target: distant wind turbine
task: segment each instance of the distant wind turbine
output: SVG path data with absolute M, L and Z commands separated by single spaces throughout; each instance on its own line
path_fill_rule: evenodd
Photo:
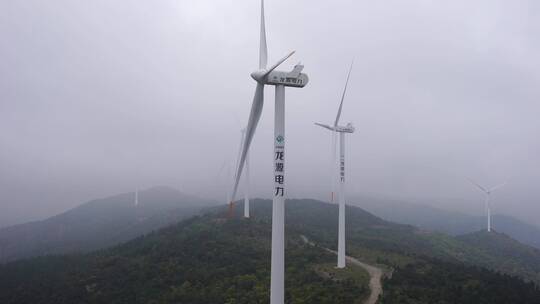
M 346 248 L 345 239 L 345 166 L 345 133 L 353 133 L 355 129 L 350 122 L 345 126 L 340 126 L 338 125 L 342 110 L 344 100 L 353 64 L 351 63 L 341 100 L 335 121 L 333 126 L 331 126 L 319 123 L 314 123 L 317 125 L 332 131 L 333 135 L 339 133 L 340 160 L 339 165 L 340 172 L 339 177 L 339 186 L 338 190 L 339 210 L 338 237 L 338 255 L 337 268 L 345 268 L 346 266 L 345 252 Z M 333 155 L 333 167 L 332 174 L 335 178 L 335 170 L 334 166 L 336 165 L 335 152 L 335 146 L 332 147 Z M 334 189 L 335 179 L 332 183 L 332 189 Z M 333 140 L 332 144 L 335 145 L 335 141 L 333 136 Z M 332 201 L 333 197 L 334 192 L 332 192 Z
M 506 182 L 496 186 L 489 189 L 482 186 L 470 179 L 468 180 L 486 195 L 485 200 L 485 206 L 487 214 L 487 231 L 490 232 L 491 230 L 491 214 L 490 205 L 491 193 L 495 190 L 502 187 L 502 186 L 506 185 Z
M 243 128 L 241 131 L 241 135 L 239 148 L 236 160 L 235 168 L 236 166 L 237 168 L 240 160 L 242 149 L 243 144 L 245 136 L 245 132 Z M 234 216 L 234 209 L 235 205 L 234 204 L 234 200 L 229 197 L 227 198 L 229 201 L 229 218 L 233 218 Z M 236 177 L 233 177 L 233 181 L 234 179 Z
M 246 154 L 245 167 L 245 174 L 244 181 L 245 185 L 244 194 L 244 217 L 246 218 L 250 218 L 249 193 L 250 184 L 249 179 L 249 150 L 247 156 Z M 244 129 L 241 129 L 241 136 L 239 149 L 237 158 L 237 162 L 236 166 L 238 167 L 238 163 L 240 160 L 243 145 L 246 131 L 246 128 L 242 128 Z M 230 217 L 232 217 L 234 212 L 233 209 L 234 205 L 232 204 L 231 203 Z
M 226 198 L 230 205 L 229 206 L 229 217 L 233 216 L 232 215 L 233 209 L 233 204 L 229 203 L 231 202 L 232 191 L 230 185 L 230 181 L 235 179 L 234 178 L 232 171 L 232 165 L 233 167 L 232 161 L 228 160 L 230 161 L 226 161 L 226 175 L 228 183 L 227 188 L 228 189 L 227 196 Z
M 251 109 L 239 164 L 236 171 L 234 184 L 230 202 L 234 201 L 240 179 L 254 134 L 261 115 L 264 101 L 264 85 L 275 85 L 275 93 L 274 152 L 273 156 L 274 166 L 273 208 L 272 219 L 272 237 L 271 270 L 270 304 L 284 304 L 284 249 L 285 245 L 284 224 L 285 178 L 285 86 L 303 88 L 308 82 L 308 76 L 302 73 L 303 65 L 297 64 L 291 72 L 273 71 L 294 53 L 293 51 L 272 66 L 267 67 L 267 49 L 264 10 L 264 1 L 261 0 L 260 50 L 259 55 L 259 69 L 250 75 L 257 83 Z
M 250 218 L 250 203 L 249 199 L 250 193 L 250 179 L 249 158 L 249 150 L 246 155 L 245 162 L 245 176 L 244 181 L 245 185 L 244 196 L 244 217 L 246 218 Z M 242 130 L 242 143 L 245 136 L 246 128 L 245 128 L 243 129 Z

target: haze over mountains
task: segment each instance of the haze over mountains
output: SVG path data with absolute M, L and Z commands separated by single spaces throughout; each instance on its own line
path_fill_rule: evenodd
M 413 225 L 422 228 L 447 233 L 455 236 L 480 231 L 486 229 L 486 216 L 474 216 L 458 212 L 445 210 L 425 205 L 389 199 L 379 199 L 371 197 L 362 197 L 351 200 L 353 204 L 365 209 L 382 218 L 394 222 Z M 510 216 L 495 213 L 492 217 L 492 224 L 494 229 L 499 232 L 506 234 L 523 243 L 540 248 L 540 228 Z
M 0 262 L 4 262 L 33 256 L 79 252 L 86 252 L 109 246 L 126 241 L 196 214 L 203 208 L 214 205 L 214 202 L 187 195 L 169 187 L 156 187 L 138 192 L 138 204 L 135 206 L 135 193 L 125 193 L 101 199 L 97 199 L 86 203 L 60 214 L 44 220 L 17 225 L 0 229 Z
M 60 214 L 44 220 L 17 225 L 0 229 L 0 262 L 4 262 L 34 256 L 75 252 L 86 252 L 120 243 L 155 230 L 196 214 L 209 207 L 218 204 L 216 202 L 191 196 L 169 187 L 155 187 L 139 192 L 139 206 L 134 206 L 134 193 L 125 193 L 91 201 Z M 388 221 L 416 226 L 429 231 L 437 231 L 457 236 L 485 230 L 485 218 L 468 215 L 405 202 L 364 197 L 351 199 L 351 204 L 358 206 Z M 493 219 L 495 231 L 502 233 L 524 244 L 540 247 L 540 229 L 508 216 L 494 215 Z

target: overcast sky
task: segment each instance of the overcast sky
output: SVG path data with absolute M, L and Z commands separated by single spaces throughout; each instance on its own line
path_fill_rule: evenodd
M 298 52 L 281 67 L 286 71 L 301 60 L 311 81 L 305 88 L 286 90 L 287 180 L 289 197 L 328 198 L 329 186 L 330 132 L 314 126 L 313 122 L 333 122 L 350 60 L 356 59 L 341 121 L 354 123 L 357 132 L 347 136 L 347 170 L 349 196 L 368 195 L 426 202 L 439 207 L 476 214 L 483 213 L 482 195 L 465 180 L 467 176 L 489 187 L 508 180 L 508 185 L 492 196 L 494 213 L 510 214 L 540 226 L 540 2 L 531 0 L 377 1 L 339 0 L 330 1 L 266 0 L 269 61 L 273 62 L 294 48 Z M 259 0 L 163 0 L 159 1 L 81 0 L 24 1 L 0 1 L 0 226 L 50 216 L 91 199 L 157 185 L 170 185 L 189 193 L 225 201 L 228 165 L 234 163 L 239 143 L 240 129 L 247 121 L 255 84 L 249 75 L 258 66 Z M 272 190 L 273 87 L 267 87 L 264 112 L 252 145 L 252 193 L 269 198 Z

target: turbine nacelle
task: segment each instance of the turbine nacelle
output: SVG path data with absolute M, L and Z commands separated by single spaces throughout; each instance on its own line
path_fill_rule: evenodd
M 307 75 L 301 72 L 304 67 L 302 64 L 297 64 L 292 71 L 288 72 L 280 71 L 273 71 L 268 75 L 267 79 L 266 84 L 275 85 L 283 85 L 289 87 L 297 87 L 301 88 L 307 85 L 309 79 Z
M 314 124 L 335 132 L 346 133 L 354 133 L 355 129 L 351 122 L 350 124 L 349 122 L 346 126 L 331 126 L 324 124 L 318 123 L 316 123 Z
M 345 126 L 335 126 L 336 132 L 349 133 L 354 133 L 355 129 L 351 122 L 349 123 Z

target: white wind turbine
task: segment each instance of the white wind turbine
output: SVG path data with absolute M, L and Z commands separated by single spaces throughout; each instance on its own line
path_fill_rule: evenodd
M 491 214 L 490 205 L 491 193 L 495 190 L 505 185 L 507 183 L 505 182 L 489 189 L 484 187 L 473 181 L 469 179 L 470 182 L 483 192 L 486 196 L 485 201 L 485 205 L 487 216 L 487 231 L 490 232 L 491 230 Z
M 267 49 L 264 10 L 264 0 L 261 0 L 260 52 L 259 57 L 259 69 L 250 75 L 257 82 L 254 96 L 241 155 L 236 172 L 234 185 L 230 200 L 231 204 L 234 200 L 241 175 L 256 128 L 261 115 L 264 101 L 264 85 L 275 85 L 275 103 L 274 160 L 274 177 L 273 200 L 272 227 L 271 279 L 270 304 L 284 304 L 284 249 L 285 245 L 284 232 L 284 210 L 285 184 L 285 87 L 304 87 L 308 81 L 308 76 L 302 73 L 303 65 L 297 64 L 291 72 L 273 71 L 283 62 L 292 55 L 294 51 L 289 54 L 270 67 L 267 67 Z
M 336 153 L 335 142 L 335 132 L 339 133 L 340 160 L 339 165 L 340 172 L 339 177 L 338 197 L 339 203 L 338 243 L 338 255 L 337 268 L 345 268 L 346 266 L 345 252 L 346 248 L 345 239 L 345 166 L 345 133 L 353 133 L 355 129 L 350 122 L 345 126 L 340 126 L 338 125 L 342 110 L 344 100 L 353 64 L 351 63 L 342 97 L 336 118 L 333 126 L 331 126 L 319 123 L 314 123 L 317 125 L 330 130 L 333 132 L 333 145 L 332 149 L 333 153 L 332 176 L 335 177 L 335 169 L 336 161 L 335 157 Z M 334 179 L 332 182 L 332 189 L 334 189 L 335 181 Z

